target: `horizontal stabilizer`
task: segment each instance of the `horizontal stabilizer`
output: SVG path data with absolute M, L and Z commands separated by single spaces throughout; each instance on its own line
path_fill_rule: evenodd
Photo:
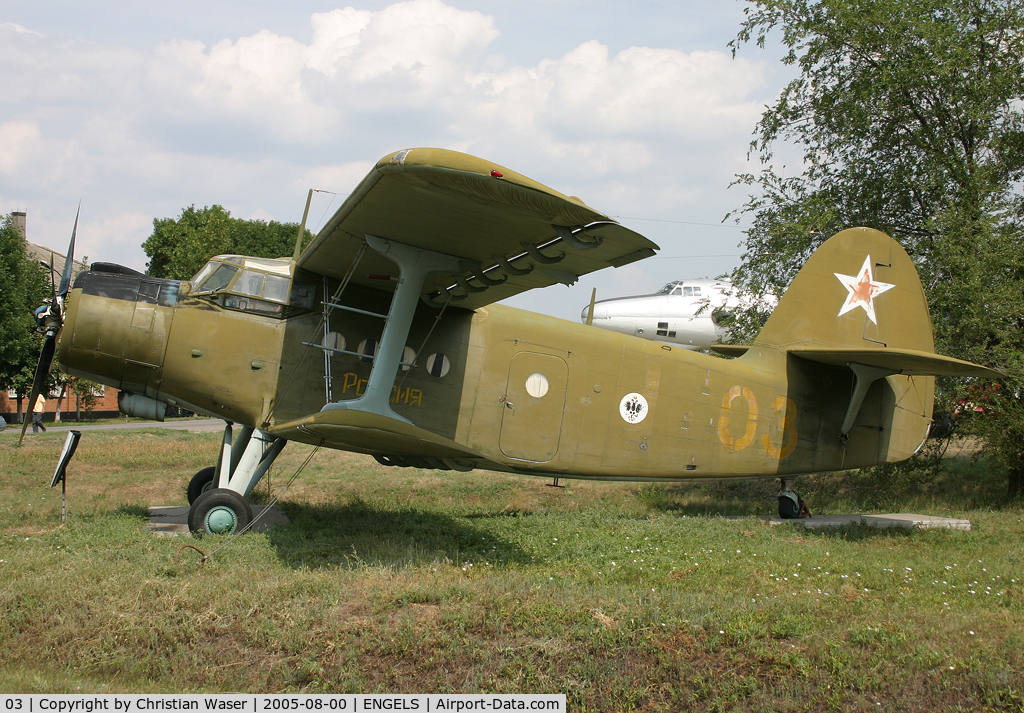
M 876 349 L 862 349 L 807 347 L 791 347 L 788 352 L 807 360 L 839 367 L 847 367 L 851 364 L 859 364 L 888 370 L 908 376 L 940 376 L 963 377 L 1004 378 L 1004 374 L 989 368 L 965 361 L 933 353 L 907 349 L 882 348 Z
M 750 349 L 750 345 L 734 345 L 716 344 L 709 347 L 712 352 L 729 357 L 739 357 L 745 354 Z

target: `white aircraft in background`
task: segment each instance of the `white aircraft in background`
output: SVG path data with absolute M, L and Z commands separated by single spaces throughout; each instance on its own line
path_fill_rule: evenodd
M 679 346 L 691 350 L 708 349 L 728 335 L 727 323 L 733 312 L 740 304 L 740 300 L 732 294 L 732 285 L 728 280 L 705 279 L 674 280 L 654 294 L 600 300 L 594 303 L 592 325 L 601 328 Z M 589 304 L 582 311 L 581 320 L 587 324 L 590 310 Z

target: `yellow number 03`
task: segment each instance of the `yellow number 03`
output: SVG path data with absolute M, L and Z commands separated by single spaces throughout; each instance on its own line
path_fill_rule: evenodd
M 723 400 L 718 429 L 720 441 L 728 448 L 735 450 L 741 450 L 747 447 L 753 440 L 756 432 L 758 416 L 758 404 L 755 396 L 749 388 L 735 385 L 726 392 Z M 743 397 L 748 403 L 748 419 L 744 435 L 738 439 L 734 439 L 730 433 L 730 415 L 731 405 L 734 400 Z
M 749 388 L 735 385 L 726 392 L 723 399 L 718 428 L 719 439 L 725 447 L 734 450 L 742 450 L 752 443 L 756 434 L 759 410 L 756 396 Z M 797 408 L 793 400 L 785 396 L 778 396 L 771 405 L 772 411 L 784 413 L 782 426 L 783 434 L 781 441 L 778 445 L 774 444 L 767 433 L 762 435 L 762 446 L 768 457 L 781 459 L 791 455 L 795 449 L 798 441 L 796 424 Z M 746 428 L 741 438 L 733 438 L 730 432 L 731 404 L 738 397 L 746 400 L 748 407 Z

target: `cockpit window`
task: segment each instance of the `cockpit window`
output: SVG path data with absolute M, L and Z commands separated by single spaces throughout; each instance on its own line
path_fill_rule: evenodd
M 735 319 L 735 315 L 730 308 L 722 306 L 714 309 L 711 314 L 712 321 L 716 326 L 723 327 L 727 326 L 733 323 Z
M 680 285 L 680 281 L 674 281 L 665 285 L 658 293 L 662 295 L 676 294 L 680 294 L 678 290 L 678 286 Z
M 225 288 L 239 269 L 233 265 L 225 264 L 220 264 L 209 277 L 198 286 L 198 290 L 204 292 L 211 292 Z
M 270 303 L 263 300 L 244 297 L 229 294 L 224 297 L 224 306 L 231 309 L 263 315 L 277 317 L 281 317 L 285 309 L 283 305 Z
M 281 318 L 301 313 L 312 308 L 315 294 L 315 287 L 311 284 L 292 280 L 293 264 L 290 260 L 279 260 L 223 255 L 211 259 L 192 280 L 193 292 L 198 296 L 210 299 L 228 309 Z
M 289 278 L 280 276 L 269 274 L 266 277 L 266 285 L 263 292 L 264 299 L 279 302 L 285 302 L 288 300 L 289 288 Z
M 191 281 L 193 286 L 198 290 L 198 287 L 205 279 L 220 263 L 211 261 L 204 265 Z
M 692 297 L 693 295 L 693 288 L 691 287 L 684 287 L 683 290 L 683 295 L 688 297 Z
M 266 275 L 263 273 L 247 269 L 242 271 L 233 288 L 232 291 L 240 294 L 258 297 L 262 295 Z

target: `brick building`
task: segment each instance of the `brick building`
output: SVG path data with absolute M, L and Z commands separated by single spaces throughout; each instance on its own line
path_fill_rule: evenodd
M 43 422 L 55 422 L 59 405 L 61 421 L 72 422 L 76 419 L 80 409 L 82 418 L 110 418 L 120 415 L 117 403 L 118 389 L 96 385 L 91 413 L 87 417 L 85 406 L 76 394 L 66 393 L 59 403 L 56 395 L 46 397 Z M 0 415 L 9 425 L 18 423 L 18 400 L 14 390 L 4 390 L 0 395 Z M 31 407 L 28 403 L 28 396 L 21 399 L 22 412 L 27 414 L 31 412 Z M 25 415 L 30 420 L 31 416 Z

